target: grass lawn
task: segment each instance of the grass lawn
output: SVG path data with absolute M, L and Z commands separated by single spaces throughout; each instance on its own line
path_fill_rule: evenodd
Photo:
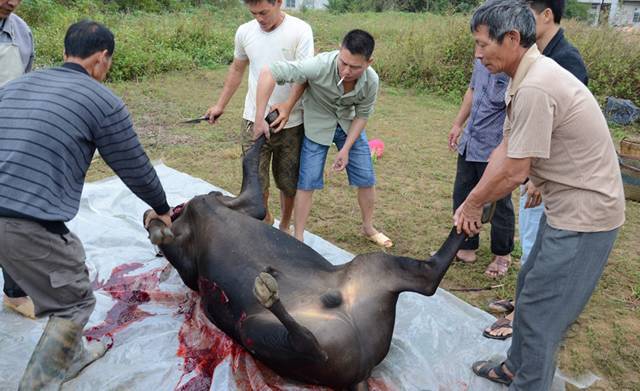
M 377 191 L 376 225 L 394 240 L 393 254 L 427 258 L 444 240 L 451 226 L 451 194 L 455 171 L 455 155 L 447 150 L 447 135 L 459 105 L 437 98 L 383 85 L 375 113 L 367 129 L 368 139 L 381 138 L 386 146 L 384 157 L 375 164 L 378 180 Z M 160 159 L 171 167 L 207 181 L 237 194 L 241 184 L 239 133 L 245 86 L 241 88 L 231 102 L 219 125 L 177 125 L 180 120 L 200 115 L 214 102 L 222 86 L 227 71 L 223 69 L 164 75 L 138 82 L 117 83 L 110 85 L 128 104 L 141 139 L 152 159 Z M 640 390 L 640 244 L 640 204 L 627 201 L 626 221 L 599 286 L 585 311 L 570 331 L 559 353 L 559 367 L 573 374 L 591 371 L 604 378 L 591 389 Z M 307 229 L 353 253 L 378 252 L 377 247 L 359 236 L 360 217 L 354 190 L 347 185 L 346 173 L 327 176 L 325 190 L 316 193 Z M 482 237 L 478 263 L 471 265 L 453 264 L 442 284 L 444 289 L 479 288 L 502 283 L 499 288 L 477 292 L 454 292 L 465 301 L 484 309 L 490 299 L 513 297 L 518 264 L 499 283 L 484 276 L 483 272 L 489 262 L 490 254 L 485 232 Z M 89 173 L 89 179 L 93 180 L 114 174 L 98 160 Z M 277 217 L 279 213 L 276 197 L 272 197 L 271 206 Z M 633 129 L 617 129 L 614 134 L 618 137 Z M 332 162 L 334 150 L 327 161 Z

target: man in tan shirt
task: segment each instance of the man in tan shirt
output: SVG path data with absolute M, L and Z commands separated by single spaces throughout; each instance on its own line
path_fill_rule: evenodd
M 555 368 L 555 353 L 565 331 L 581 312 L 592 294 L 605 266 L 619 228 L 624 222 L 624 196 L 619 168 L 609 130 L 597 102 L 586 86 L 551 59 L 542 56 L 535 44 L 535 18 L 524 1 L 498 0 L 486 3 L 477 9 L 470 24 L 476 44 L 476 55 L 492 73 L 504 72 L 512 78 L 505 101 L 507 108 L 503 141 L 492 154 L 483 177 L 454 215 L 454 222 L 458 229 L 472 236 L 479 232 L 482 205 L 502 197 L 528 178 L 539 188 L 545 201 L 545 210 L 534 246 L 518 277 L 512 344 L 506 360 L 502 363 L 479 361 L 472 366 L 475 373 L 490 380 L 511 385 L 510 390 L 546 390 L 550 388 Z

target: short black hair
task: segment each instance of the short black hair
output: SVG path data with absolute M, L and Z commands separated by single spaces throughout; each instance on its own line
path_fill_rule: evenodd
M 554 19 L 554 24 L 560 24 L 565 8 L 565 0 L 527 0 L 528 4 L 538 13 L 542 12 L 548 8 L 552 11 Z
M 362 55 L 365 59 L 369 60 L 371 57 L 375 46 L 375 42 L 373 36 L 369 33 L 363 30 L 355 29 L 348 32 L 343 39 L 342 43 L 342 47 L 347 49 L 351 54 L 358 55 Z
M 87 58 L 97 52 L 107 50 L 109 56 L 112 56 L 115 48 L 115 42 L 113 33 L 105 26 L 97 22 L 89 20 L 83 20 L 71 25 L 67 31 L 64 40 L 65 54 L 68 56 L 77 57 L 83 59 Z

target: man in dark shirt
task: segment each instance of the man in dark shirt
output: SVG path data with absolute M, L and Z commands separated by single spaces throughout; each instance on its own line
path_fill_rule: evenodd
M 560 27 L 560 23 L 565 7 L 565 0 L 549 0 L 543 1 L 537 0 L 528 0 L 528 3 L 534 14 L 536 21 L 536 43 L 542 54 L 554 60 L 561 66 L 566 69 L 586 85 L 588 84 L 588 77 L 586 68 L 582 58 L 577 48 L 567 41 L 564 35 L 564 30 Z

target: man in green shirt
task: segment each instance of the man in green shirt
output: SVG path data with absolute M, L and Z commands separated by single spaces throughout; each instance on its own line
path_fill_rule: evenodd
M 373 60 L 371 56 L 375 45 L 373 37 L 364 30 L 352 30 L 344 37 L 340 50 L 322 53 L 312 58 L 299 61 L 285 61 L 275 62 L 261 71 L 257 88 L 256 117 L 254 131 L 256 137 L 263 133 L 269 138 L 269 127 L 264 119 L 268 99 L 276 85 L 290 82 L 306 84 L 303 100 L 305 134 L 300 159 L 300 169 L 294 211 L 295 237 L 302 241 L 305 224 L 310 212 L 313 192 L 323 188 L 323 172 L 328 150 L 333 142 L 339 150 L 331 169 L 339 172 L 346 169 L 350 185 L 358 187 L 358 201 L 363 219 L 362 234 L 379 245 L 387 248 L 393 245 L 392 241 L 373 227 L 373 216 L 375 197 L 375 177 L 369 147 L 364 130 L 369 116 L 373 113 L 379 82 L 378 75 L 370 66 Z M 286 103 L 295 102 L 300 97 L 291 97 Z

